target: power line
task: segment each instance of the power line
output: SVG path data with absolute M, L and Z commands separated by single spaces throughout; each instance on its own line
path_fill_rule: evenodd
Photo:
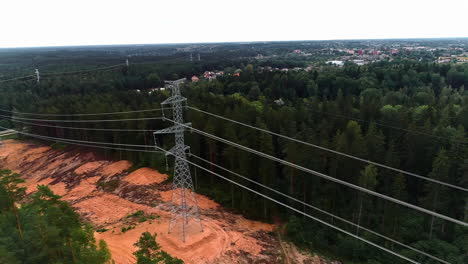
M 130 151 L 144 152 L 155 153 L 162 153 L 158 151 L 151 151 L 139 149 L 131 149 L 102 146 L 91 145 L 82 143 L 113 145 L 136 147 L 149 147 L 151 148 L 155 146 L 142 145 L 122 144 L 102 142 L 85 141 L 69 139 L 52 137 L 45 136 L 18 131 L 14 131 L 28 136 L 42 139 L 76 145 L 99 148 Z M 356 224 L 345 219 L 339 217 L 320 209 L 303 202 L 295 198 L 278 191 L 267 186 L 252 180 L 246 177 L 224 168 L 216 164 L 210 162 L 195 155 L 192 154 L 190 155 L 201 160 L 209 163 L 215 166 L 233 174 L 256 184 L 276 193 L 286 197 L 309 207 L 326 214 L 336 218 L 349 224 L 356 226 Z M 373 234 L 386 239 L 390 241 L 429 257 L 444 263 L 448 263 L 433 256 L 419 250 L 406 245 L 402 243 L 382 235 L 378 233 L 363 227 L 359 227 L 362 229 Z M 168 153 L 167 151 L 161 150 L 164 152 Z M 198 167 L 198 165 L 192 164 Z
M 435 260 L 446 264 L 450 264 L 450 263 L 436 257 L 427 253 L 417 249 L 398 241 L 391 238 L 369 229 L 356 224 L 355 223 L 335 215 L 327 211 L 321 209 L 317 207 L 311 205 L 289 195 L 251 179 L 247 177 L 225 168 L 212 162 L 202 158 L 190 152 L 189 156 L 197 159 L 214 166 L 218 168 L 234 175 L 257 185 L 275 193 L 294 201 L 310 208 L 339 220 L 363 230 L 379 237 L 382 238 L 406 248 L 414 251 Z
M 262 194 L 240 184 L 230 180 L 222 176 L 216 175 L 222 178 L 241 187 L 253 192 L 261 196 L 279 204 L 319 222 L 344 233 L 352 236 L 362 241 L 399 257 L 413 263 L 418 263 L 399 254 L 360 237 L 330 224 L 307 214 Z M 78 143 L 76 143 L 74 139 L 72 143 L 70 139 L 57 138 L 49 137 L 16 131 L 21 134 L 25 134 L 32 137 L 75 145 L 97 148 L 120 150 L 129 151 L 143 152 L 156 153 L 167 153 L 175 155 L 171 152 L 166 151 L 160 147 L 156 147 L 162 151 L 151 151 L 139 149 L 113 148 L 115 147 L 100 146 Z M 185 159 L 183 159 L 187 162 L 195 166 L 211 173 L 216 174 L 204 168 Z M 115 145 L 117 144 L 111 143 L 98 142 L 84 141 L 78 141 L 83 142 L 95 144 L 110 144 Z M 417 252 L 425 255 L 430 257 L 432 256 L 416 249 L 412 249 Z M 144 146 L 146 145 L 137 145 L 119 144 L 117 145 L 132 146 Z M 405 245 L 397 241 L 389 240 L 403 246 Z M 440 260 L 435 257 L 433 258 L 447 264 L 447 262 Z M 147 147 L 153 147 L 155 146 L 145 146 Z M 364 227 L 362 229 L 367 231 Z M 410 250 L 412 248 L 407 246 Z M 335 216 L 337 219 L 341 219 Z M 382 237 L 382 235 L 376 234 Z M 269 189 L 271 188 L 264 186 Z
M 47 138 L 43 136 L 34 134 L 27 135 L 36 138 L 44 139 L 45 140 L 59 142 L 68 144 L 73 145 L 83 146 L 95 148 L 109 149 L 116 150 L 132 151 L 137 152 L 157 153 L 164 153 L 161 151 L 152 151 L 141 149 L 135 149 L 119 148 L 115 147 L 99 146 L 88 144 L 76 143 L 68 141 L 68 139 L 58 138 L 51 139 L 51 137 L 47 137 Z M 16 131 L 14 132 L 21 133 L 17 131 Z M 87 141 L 81 141 L 84 142 L 89 142 Z
M 365 123 L 372 124 L 389 128 L 403 131 L 415 134 L 417 134 L 435 138 L 447 140 L 447 138 L 445 137 L 439 136 L 432 134 L 419 131 L 412 130 L 394 126 L 382 123 L 371 121 L 366 120 L 358 118 L 350 117 L 342 115 L 332 113 L 324 111 L 317 111 L 311 110 L 312 112 L 325 114 L 341 118 L 346 119 L 352 120 Z M 463 144 L 468 144 L 468 142 L 464 141 L 449 139 L 451 141 Z
M 14 132 L 16 131 L 11 129 L 7 129 L 5 130 L 0 131 L 0 135 L 3 134 Z
M 252 189 L 232 180 L 212 171 L 186 159 L 183 159 L 188 163 L 205 171 L 223 179 L 260 196 L 278 204 L 291 210 L 295 212 L 303 215 L 336 230 L 353 237 L 361 241 L 378 248 L 391 254 L 407 261 L 416 264 L 420 264 L 418 262 L 377 244 L 354 234 L 322 220 L 308 214 L 288 205 L 266 195 Z M 156 146 L 154 147 L 168 154 L 175 156 L 175 154 L 160 147 Z
M 464 222 L 445 216 L 429 210 L 419 207 L 413 205 L 405 202 L 400 201 L 391 197 L 377 193 L 361 187 L 332 177 L 324 174 L 319 173 L 314 171 L 300 166 L 277 158 L 264 153 L 259 152 L 254 150 L 235 143 L 229 141 L 215 136 L 205 132 L 189 127 L 190 129 L 202 134 L 203 135 L 211 137 L 217 140 L 225 143 L 230 144 L 253 153 L 276 161 L 286 165 L 294 167 L 298 169 L 315 175 L 347 186 L 358 190 L 363 191 L 382 198 L 395 202 L 410 208 L 419 210 L 424 212 L 455 223 L 460 224 L 465 226 L 468 225 Z M 183 127 L 187 125 L 182 124 Z M 84 121 L 90 121 L 88 120 L 81 120 Z M 173 122 L 173 120 L 167 119 Z M 44 121 L 43 119 L 39 121 Z M 75 121 L 80 121 L 79 119 Z
M 53 72 L 49 73 L 41 74 L 41 79 L 44 78 L 62 75 L 71 75 L 75 74 L 92 72 L 96 71 L 100 71 L 111 70 L 118 67 L 126 66 L 127 64 L 125 63 L 123 64 L 119 64 L 106 67 L 104 67 L 93 69 L 77 71 L 63 72 Z M 17 80 L 33 77 L 37 77 L 37 69 L 35 75 L 30 75 L 14 78 L 4 80 L 0 80 L 0 83 Z
M 46 136 L 30 133 L 15 130 L 17 133 L 32 137 L 39 136 L 46 139 L 57 140 L 66 140 L 71 142 L 84 143 L 96 144 L 107 145 L 123 146 L 130 147 L 132 147 L 153 148 L 155 146 L 145 145 L 128 144 L 118 143 L 99 142 L 93 141 L 87 141 L 70 139 L 53 137 Z M 5 128 L 0 126 L 0 129 L 5 129 Z
M 0 83 L 11 81 L 23 79 L 28 78 L 35 77 L 35 75 L 28 75 L 26 76 L 25 76 L 14 78 L 4 80 L 0 80 Z
M 156 111 L 169 110 L 173 108 L 152 108 L 154 109 L 136 110 L 125 111 L 115 112 L 111 112 L 93 113 L 89 113 L 69 114 L 53 114 L 33 113 L 28 112 L 12 111 L 4 109 L 0 109 L 0 111 L 5 112 L 16 114 L 26 115 L 39 116 L 91 116 L 104 115 L 123 114 L 132 113 L 149 112 Z
M 6 119 L 15 123 L 19 123 L 29 125 L 39 126 L 46 127 L 59 128 L 63 129 L 80 130 L 102 131 L 110 131 L 129 132 L 152 132 L 155 130 L 149 129 L 120 129 L 92 128 L 86 128 L 76 127 L 60 126 L 56 126 L 52 125 L 35 123 L 27 122 L 11 119 Z
M 302 171 L 325 179 L 369 194 L 401 205 L 411 209 L 417 210 L 424 213 L 467 227 L 468 223 L 453 218 L 406 202 L 397 199 L 365 188 L 330 176 L 307 168 L 301 166 L 267 154 L 244 146 L 230 141 L 225 139 L 200 130 L 191 127 L 185 124 L 179 123 L 171 119 L 165 118 L 167 120 L 184 127 L 199 134 L 238 148 L 249 152 L 268 159 L 275 161 L 284 165 L 295 168 Z
M 41 74 L 41 77 L 47 77 L 61 75 L 70 75 L 82 73 L 86 73 L 91 72 L 104 70 L 117 68 L 118 67 L 126 66 L 126 63 L 122 63 L 124 64 L 118 64 L 110 66 L 98 68 L 93 69 L 76 71 L 64 72 L 53 72 L 49 73 Z
M 4 133 L 6 134 L 0 134 L 0 137 L 8 136 L 16 134 L 18 132 L 14 131 L 16 132 Z
M 468 189 L 460 186 L 455 185 L 441 181 L 427 177 L 414 173 L 395 168 L 382 164 L 369 160 L 361 158 L 348 154 L 334 150 L 330 149 L 317 145 L 294 138 L 277 133 L 264 129 L 247 124 L 215 114 L 193 107 L 187 106 L 187 108 L 221 119 L 241 125 L 250 128 L 270 134 L 279 137 L 293 141 L 299 143 L 325 151 L 335 154 L 339 155 L 366 163 L 407 175 L 418 178 L 435 183 L 439 184 L 456 189 L 466 192 L 468 192 Z
M 117 122 L 128 121 L 147 120 L 153 120 L 162 119 L 162 117 L 141 118 L 118 119 L 114 119 L 94 120 L 59 120 L 39 119 L 28 118 L 16 117 L 11 117 L 13 118 L 11 119 L 26 120 L 31 121 L 35 121 L 60 122 L 78 123 L 97 122 Z M 0 113 L 0 117 L 9 118 L 11 118 L 10 116 L 2 115 Z

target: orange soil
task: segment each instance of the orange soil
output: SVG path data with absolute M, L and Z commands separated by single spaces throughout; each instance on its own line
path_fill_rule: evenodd
M 131 168 L 132 164 L 131 162 L 125 160 L 121 160 L 110 164 L 106 166 L 102 167 L 100 173 L 106 176 L 112 176 L 120 173 Z
M 88 199 L 86 199 L 73 205 L 81 215 L 88 215 L 90 220 L 96 225 L 100 226 L 108 224 L 112 224 L 116 223 L 123 218 L 128 215 L 137 211 L 142 210 L 149 211 L 151 208 L 147 206 L 134 203 L 121 198 L 113 194 L 99 193 L 99 194 Z
M 136 228 L 123 233 L 118 227 L 101 234 L 96 234 L 96 239 L 103 239 L 108 242 L 111 251 L 118 251 L 126 254 L 121 254 L 113 259 L 118 263 L 133 263 L 134 259 L 128 256 L 137 249 L 133 246 L 135 239 L 145 232 L 156 233 L 158 242 L 166 252 L 181 259 L 188 263 L 217 263 L 216 259 L 225 252 L 229 251 L 238 252 L 241 250 L 255 255 L 260 253 L 263 248 L 259 246 L 254 238 L 248 237 L 239 232 L 229 231 L 224 230 L 214 222 L 203 219 L 203 233 L 198 223 L 194 221 L 189 222 L 189 227 L 185 243 L 181 243 L 181 234 L 179 229 L 168 234 L 168 225 L 170 218 L 165 216 L 153 221 L 139 224 Z
M 214 209 L 220 206 L 220 205 L 207 197 L 202 195 L 196 194 L 196 198 L 198 207 L 201 209 Z M 166 202 L 170 202 L 172 198 L 172 190 L 168 190 L 170 191 L 164 191 L 159 193 L 161 196 L 162 200 Z
M 140 168 L 122 179 L 133 184 L 140 185 L 147 185 L 155 183 L 160 183 L 166 180 L 169 177 L 165 174 L 162 174 L 152 169 L 148 168 Z
M 258 231 L 269 232 L 274 231 L 274 225 L 248 220 L 241 216 L 226 212 L 217 203 L 202 195 L 196 195 L 202 216 L 203 232 L 201 232 L 199 222 L 193 220 L 189 221 L 187 242 L 183 243 L 181 237 L 180 226 L 176 226 L 169 235 L 168 226 L 171 215 L 169 210 L 171 203 L 171 191 L 160 191 L 156 188 L 150 187 L 149 195 L 160 198 L 160 202 L 151 206 L 139 203 L 145 198 L 137 197 L 132 201 L 121 198 L 119 188 L 109 194 L 96 187 L 98 181 L 113 176 L 118 177 L 129 186 L 144 187 L 149 184 L 158 184 L 166 180 L 167 176 L 149 168 L 141 168 L 127 175 L 126 171 L 131 167 L 132 163 L 125 161 L 112 162 L 103 160 L 97 160 L 92 153 L 65 153 L 46 147 L 39 147 L 13 140 L 6 140 L 0 150 L 0 168 L 7 168 L 22 173 L 28 193 L 34 192 L 39 184 L 45 184 L 71 204 L 81 216 L 89 220 L 98 228 L 106 228 L 110 231 L 95 234 L 97 239 L 104 239 L 108 244 L 116 264 L 132 264 L 136 261 L 132 254 L 135 250 L 133 245 L 138 239 L 142 232 L 148 231 L 157 234 L 157 240 L 165 251 L 174 256 L 182 259 L 186 263 L 244 263 L 251 262 L 242 257 L 246 255 L 264 262 L 268 256 L 261 255 L 265 244 L 252 235 Z M 137 221 L 130 223 L 126 216 L 140 210 L 159 218 L 141 223 Z M 136 225 L 134 228 L 122 234 L 121 229 L 130 225 Z M 279 252 L 279 248 L 269 249 L 273 252 Z
M 65 183 L 61 182 L 57 184 L 53 185 L 49 184 L 54 181 L 54 179 L 48 178 L 42 180 L 38 181 L 34 181 L 34 180 L 26 182 L 25 186 L 23 186 L 27 188 L 25 193 L 29 194 L 34 192 L 37 191 L 37 186 L 40 185 L 49 185 L 50 189 L 56 194 L 61 196 L 66 194 L 67 192 Z
M 103 161 L 96 161 L 92 162 L 88 162 L 74 170 L 74 172 L 77 174 L 85 174 L 98 169 L 100 167 L 106 163 Z
M 89 195 L 96 190 L 96 182 L 102 177 L 98 176 L 94 176 L 96 177 L 87 178 L 81 181 L 80 184 L 67 192 L 66 196 L 64 196 L 64 199 L 69 201 L 73 201 L 83 197 L 85 197 Z

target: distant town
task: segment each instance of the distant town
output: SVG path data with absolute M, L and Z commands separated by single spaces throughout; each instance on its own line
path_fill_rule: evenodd
M 266 64 L 263 66 L 257 66 L 257 71 L 267 71 L 271 72 L 278 71 L 284 72 L 293 71 L 304 71 L 308 72 L 325 65 L 341 67 L 347 64 L 353 64 L 361 66 L 371 63 L 382 61 L 407 60 L 425 61 L 436 63 L 450 63 L 459 64 L 468 63 L 468 40 L 463 39 L 445 40 L 437 40 L 425 39 L 423 40 L 386 40 L 344 41 L 302 42 L 298 43 L 292 42 L 288 43 L 287 48 L 264 52 L 262 46 L 274 45 L 267 43 L 246 43 L 243 45 L 251 45 L 251 49 L 259 51 L 256 55 L 248 57 L 243 57 L 237 58 L 256 61 L 258 65 Z M 219 69 L 219 70 L 204 71 L 201 75 L 193 75 L 190 81 L 195 82 L 202 80 L 211 81 L 226 75 L 231 76 L 240 76 L 242 69 L 231 69 L 227 70 Z M 182 48 L 178 48 L 176 52 L 184 52 L 189 53 L 189 60 L 196 62 L 200 61 L 200 53 L 205 53 L 202 58 L 206 56 L 207 48 L 212 54 L 216 50 L 218 46 L 213 44 L 209 45 L 198 44 Z M 293 61 L 300 61 L 303 65 L 293 65 L 289 68 L 274 62 L 286 60 Z M 274 43 L 278 46 L 282 43 Z

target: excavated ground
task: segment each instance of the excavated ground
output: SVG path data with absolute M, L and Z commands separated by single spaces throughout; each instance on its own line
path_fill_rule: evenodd
M 95 233 L 96 239 L 104 239 L 108 244 L 116 264 L 125 264 L 136 263 L 132 254 L 135 250 L 134 244 L 143 232 L 157 233 L 157 239 L 163 250 L 189 263 L 327 263 L 316 256 L 313 257 L 302 253 L 290 244 L 279 241 L 274 232 L 274 225 L 248 220 L 241 216 L 226 211 L 215 202 L 204 196 L 197 194 L 197 200 L 202 214 L 203 233 L 198 222 L 189 222 L 188 235 L 185 244 L 181 240 L 181 232 L 178 228 L 168 234 L 168 225 L 170 217 L 171 189 L 166 176 L 150 168 L 141 168 L 130 173 L 132 163 L 125 161 L 113 161 L 102 159 L 91 150 L 67 148 L 66 150 L 55 150 L 45 146 L 13 140 L 6 140 L 0 150 L 0 168 L 9 169 L 21 174 L 26 181 L 25 185 L 29 194 L 35 191 L 38 185 L 48 185 L 53 191 L 71 204 L 84 219 L 92 223 L 101 233 Z M 148 219 L 143 222 L 128 216 L 140 210 L 144 212 Z M 122 228 L 133 226 L 135 227 L 123 233 Z

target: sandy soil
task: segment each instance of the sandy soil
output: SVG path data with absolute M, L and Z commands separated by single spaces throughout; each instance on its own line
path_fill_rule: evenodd
M 100 173 L 103 175 L 108 176 L 112 176 L 120 173 L 131 168 L 132 164 L 131 162 L 125 160 L 121 160 L 110 164 L 106 166 L 101 167 Z
M 188 222 L 188 234 L 184 244 L 179 224 L 168 234 L 168 227 L 171 216 L 170 212 L 172 191 L 168 191 L 166 180 L 168 176 L 149 168 L 142 168 L 130 173 L 126 171 L 132 167 L 132 163 L 124 160 L 114 162 L 106 160 L 98 160 L 94 154 L 89 152 L 84 153 L 78 149 L 62 151 L 12 140 L 6 140 L 0 150 L 0 167 L 10 169 L 22 174 L 28 194 L 34 192 L 39 184 L 47 185 L 72 205 L 83 218 L 89 221 L 97 228 L 104 228 L 109 230 L 95 235 L 97 239 L 104 239 L 108 244 L 116 264 L 125 264 L 136 263 L 132 254 L 135 250 L 133 245 L 138 239 L 142 232 L 148 231 L 157 234 L 157 240 L 165 251 L 189 263 L 283 263 L 283 252 L 289 255 L 289 259 L 298 259 L 297 263 L 314 263 L 312 257 L 300 253 L 291 244 L 286 251 L 275 236 L 269 233 L 275 230 L 274 225 L 248 220 L 240 215 L 229 213 L 218 204 L 205 196 L 196 195 L 201 214 L 203 231 L 198 221 L 192 220 Z M 140 210 L 152 217 L 142 222 L 127 216 Z M 110 179 L 118 180 L 119 185 L 106 191 L 101 186 Z M 123 233 L 121 228 L 135 225 L 135 228 Z
M 147 185 L 157 183 L 161 183 L 167 180 L 168 176 L 164 174 L 162 174 L 156 171 L 149 168 L 140 168 L 127 176 L 123 178 L 123 180 L 136 185 Z
M 220 206 L 220 205 L 207 197 L 202 195 L 197 194 L 195 195 L 197 202 L 197 204 L 200 209 L 214 209 Z M 161 197 L 162 200 L 166 202 L 170 202 L 172 198 L 172 190 L 167 190 L 169 191 L 163 191 L 159 193 Z
M 92 162 L 88 162 L 74 170 L 74 172 L 77 174 L 85 174 L 96 170 L 106 163 L 107 162 L 101 161 L 96 161 Z

